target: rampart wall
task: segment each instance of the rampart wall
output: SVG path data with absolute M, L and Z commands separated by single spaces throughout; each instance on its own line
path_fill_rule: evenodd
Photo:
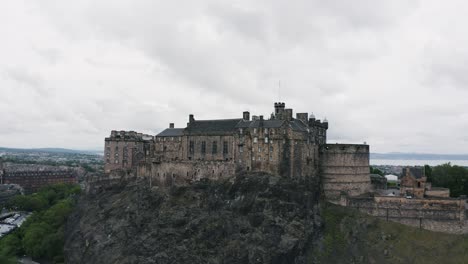
M 340 202 L 341 205 L 355 208 L 362 212 L 388 221 L 392 221 L 433 231 L 457 234 L 468 234 L 467 207 L 467 200 L 457 199 L 436 199 L 432 198 L 416 199 L 408 199 L 404 197 L 389 197 L 385 196 L 365 197 L 347 197 L 343 195 Z
M 199 180 L 203 178 L 215 180 L 234 176 L 236 172 L 236 165 L 234 162 L 218 161 L 180 161 L 176 162 L 166 162 L 154 163 L 150 165 L 145 164 L 138 167 L 137 175 L 140 177 L 147 178 L 151 185 L 164 186 L 181 185 L 185 185 L 191 182 Z
M 328 200 L 334 203 L 338 203 L 342 191 L 350 196 L 357 196 L 370 191 L 371 187 L 369 164 L 369 145 L 335 144 L 327 144 L 321 151 L 322 178 L 323 188 L 327 201 Z

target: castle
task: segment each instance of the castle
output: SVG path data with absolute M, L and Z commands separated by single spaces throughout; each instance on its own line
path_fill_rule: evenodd
M 131 175 L 148 180 L 149 185 L 165 186 L 182 185 L 205 178 L 212 179 L 229 178 L 240 172 L 257 171 L 294 178 L 309 178 L 321 183 L 326 200 L 333 203 L 355 208 L 360 211 L 385 219 L 431 230 L 453 233 L 468 233 L 467 207 L 466 200 L 449 198 L 447 190 L 431 188 L 424 175 L 416 170 L 409 169 L 404 173 L 400 195 L 389 195 L 381 192 L 376 185 L 372 185 L 369 164 L 369 146 L 365 144 L 327 144 L 328 120 L 317 120 L 313 114 L 298 113 L 293 118 L 293 110 L 285 107 L 285 103 L 279 102 L 274 104 L 274 111 L 267 120 L 263 115 L 250 117 L 250 112 L 243 112 L 241 118 L 214 120 L 197 120 L 193 114 L 189 115 L 187 126 L 183 128 L 176 128 L 172 122 L 169 127 L 155 136 L 146 135 L 132 131 L 112 131 L 111 136 L 105 139 L 105 171 L 108 176 L 106 180 L 118 179 L 126 175 Z
M 189 115 L 187 126 L 183 128 L 176 128 L 172 122 L 168 128 L 153 137 L 130 131 L 112 131 L 111 136 L 105 139 L 105 171 L 108 173 L 116 169 L 133 169 L 139 177 L 148 177 L 152 184 L 167 186 L 186 183 L 203 178 L 217 179 L 231 176 L 238 172 L 247 171 L 260 171 L 287 177 L 307 177 L 318 178 L 320 170 L 326 175 L 323 180 L 325 191 L 330 199 L 339 200 L 339 193 L 344 190 L 353 195 L 363 194 L 370 188 L 369 165 L 369 145 L 326 144 L 328 121 L 316 119 L 313 114 L 298 113 L 293 118 L 293 110 L 286 107 L 284 102 L 276 102 L 274 106 L 274 111 L 268 119 L 261 115 L 251 117 L 249 112 L 242 112 L 242 118 L 211 120 L 197 120 L 193 114 Z

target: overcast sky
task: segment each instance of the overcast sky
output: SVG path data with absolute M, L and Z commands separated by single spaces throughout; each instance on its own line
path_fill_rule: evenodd
M 179 127 L 184 127 L 191 112 L 198 119 L 225 118 L 240 118 L 244 110 L 267 116 L 272 112 L 274 101 L 282 100 L 296 112 L 312 112 L 319 118 L 329 120 L 328 138 L 330 142 L 358 143 L 367 142 L 375 152 L 468 153 L 468 1 L 357 0 L 246 1 L 186 1 L 124 0 L 36 1 L 8 0 L 0 4 L 0 147 L 59 147 L 83 149 L 102 149 L 105 136 L 112 130 L 133 130 L 156 135 L 172 121 Z

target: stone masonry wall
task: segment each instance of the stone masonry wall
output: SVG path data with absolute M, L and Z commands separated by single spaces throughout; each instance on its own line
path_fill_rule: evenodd
M 354 197 L 352 198 L 342 196 L 340 204 L 346 206 L 355 208 L 364 213 L 375 216 L 388 221 L 392 221 L 433 231 L 460 234 L 468 234 L 468 222 L 466 216 L 466 201 L 459 199 L 409 199 L 402 197 L 393 197 L 381 196 L 361 198 Z
M 326 199 L 334 203 L 338 203 L 342 191 L 350 196 L 357 196 L 369 192 L 371 188 L 369 165 L 369 145 L 327 144 L 321 151 L 322 180 L 324 193 L 325 193 Z
M 177 162 L 165 162 L 157 163 L 147 166 L 148 165 L 139 166 L 137 175 L 140 177 L 147 178 L 150 185 L 159 186 L 186 185 L 193 181 L 197 181 L 203 178 L 212 179 L 216 179 L 227 178 L 235 175 L 236 169 L 236 165 L 234 162 L 218 161 L 179 161 Z

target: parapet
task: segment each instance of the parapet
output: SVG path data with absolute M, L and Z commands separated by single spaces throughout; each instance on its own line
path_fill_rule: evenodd
M 324 147 L 323 151 L 325 151 L 329 153 L 357 153 L 368 154 L 369 152 L 369 145 L 365 144 L 326 144 Z
M 105 141 L 148 141 L 153 139 L 154 137 L 150 135 L 141 133 L 138 133 L 134 131 L 125 131 L 121 130 L 121 131 L 112 130 L 111 133 L 110 137 L 106 138 L 105 137 Z

